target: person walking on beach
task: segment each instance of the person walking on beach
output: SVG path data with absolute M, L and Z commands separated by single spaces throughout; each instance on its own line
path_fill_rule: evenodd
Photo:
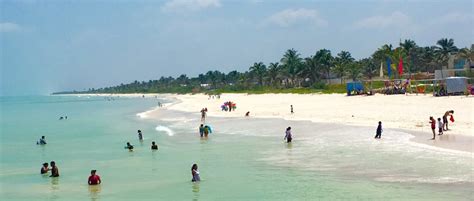
M 43 163 L 43 165 L 40 171 L 42 175 L 43 174 L 46 174 L 50 169 L 48 167 L 48 163 Z
M 378 123 L 378 126 L 376 130 L 376 134 L 375 139 L 380 139 L 381 137 L 382 131 L 383 131 L 382 127 L 382 123 L 380 120 Z
M 192 177 L 192 182 L 198 182 L 200 181 L 200 177 L 197 164 L 193 164 L 191 169 Z
M 443 128 L 445 131 L 449 130 L 448 127 L 448 117 L 449 115 L 453 115 L 454 114 L 454 110 L 449 110 L 451 111 L 446 111 L 444 115 L 443 116 Z
M 158 150 L 158 146 L 155 144 L 155 141 L 152 141 L 151 150 Z
M 203 108 L 201 111 L 201 121 L 204 122 L 205 122 L 206 114 L 207 111 Z
M 50 163 L 51 167 L 51 173 L 50 177 L 59 177 L 59 172 L 58 168 L 55 163 L 55 161 L 51 161 Z
M 144 139 L 143 138 L 142 131 L 140 130 L 136 131 L 138 132 L 138 137 L 140 141 Z
M 47 144 L 45 138 L 45 136 L 42 136 L 39 140 L 38 142 L 37 140 L 37 144 L 40 145 L 46 145 Z
M 199 128 L 199 132 L 201 139 L 204 135 L 204 126 L 202 123 Z
M 430 116 L 429 120 L 430 118 L 431 127 L 433 135 L 432 141 L 433 140 L 435 140 L 435 134 L 436 124 L 436 120 L 431 116 Z
M 290 105 L 290 111 L 292 115 L 294 113 L 293 106 L 294 105 Z
M 91 170 L 91 174 L 88 179 L 88 184 L 91 185 L 97 185 L 101 183 L 101 181 L 100 176 L 96 174 L 96 170 Z
M 291 127 L 288 127 L 285 132 L 285 134 L 284 141 L 286 138 L 287 142 L 288 143 L 289 143 L 293 140 L 292 139 Z

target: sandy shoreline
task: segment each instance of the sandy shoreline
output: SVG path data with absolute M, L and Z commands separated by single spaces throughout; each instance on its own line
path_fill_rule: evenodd
M 279 118 L 287 120 L 301 120 L 325 123 L 333 123 L 346 125 L 373 126 L 375 130 L 378 121 L 382 121 L 384 129 L 394 129 L 403 130 L 415 136 L 411 141 L 442 148 L 469 152 L 473 153 L 473 125 L 474 115 L 473 111 L 474 97 L 468 96 L 434 97 L 430 95 L 385 95 L 377 94 L 373 96 L 355 96 L 349 97 L 342 94 L 263 94 L 259 95 L 237 94 L 222 94 L 220 99 L 212 98 L 204 94 L 190 95 L 162 94 L 144 94 L 145 97 L 155 97 L 178 100 L 166 108 L 185 112 L 198 113 L 202 108 L 207 107 L 209 116 L 218 117 L 242 117 L 249 110 L 251 118 Z M 455 110 L 454 116 L 455 122 L 450 124 L 450 130 L 435 140 L 429 140 L 432 136 L 428 118 L 432 116 L 436 118 L 441 117 L 448 110 Z M 231 101 L 237 103 L 237 110 L 233 112 L 223 112 L 220 107 L 226 101 Z M 142 97 L 143 94 L 116 94 L 112 96 L 130 97 Z M 294 114 L 290 114 L 290 105 L 294 106 Z M 97 96 L 98 94 L 81 94 L 87 96 Z M 111 96 L 110 94 L 99 94 L 100 96 Z

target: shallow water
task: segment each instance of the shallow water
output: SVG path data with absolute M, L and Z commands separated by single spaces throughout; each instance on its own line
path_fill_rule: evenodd
M 471 154 L 443 150 L 419 145 L 409 141 L 410 135 L 404 132 L 385 130 L 382 140 L 373 140 L 374 128 L 321 124 L 273 119 L 238 118 L 208 118 L 207 122 L 212 125 L 214 131 L 207 140 L 201 140 L 196 132 L 199 124 L 199 113 L 182 113 L 162 109 L 139 116 L 137 114 L 156 106 L 159 100 L 152 98 L 116 98 L 113 102 L 101 97 L 9 97 L 1 99 L 1 147 L 0 200 L 234 200 L 470 200 L 473 195 L 473 158 Z M 55 160 L 62 176 L 52 179 L 39 174 L 41 163 Z M 87 186 L 87 178 L 91 169 L 97 169 L 104 183 L 93 187 Z M 191 181 L 190 166 L 197 162 L 203 181 L 194 185 Z M 294 142 L 290 145 L 283 142 L 284 130 L 287 126 L 293 126 Z M 34 143 L 42 135 L 46 135 L 48 144 L 40 147 Z M 122 148 L 128 140 L 135 145 L 135 151 L 130 152 Z M 160 149 L 154 153 L 150 149 L 151 141 L 156 141 Z M 144 142 L 138 142 L 137 129 L 143 130 Z M 59 116 L 68 115 L 68 120 L 58 120 Z

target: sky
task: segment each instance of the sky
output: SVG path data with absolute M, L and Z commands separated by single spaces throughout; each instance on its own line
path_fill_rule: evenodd
M 368 57 L 383 44 L 393 44 L 396 48 L 400 40 L 411 39 L 421 46 L 432 46 L 441 38 L 453 38 L 457 47 L 467 47 L 474 43 L 474 4 L 472 0 L 443 1 L 431 0 L 411 0 L 407 1 L 385 0 L 356 0 L 352 1 L 330 0 L 165 0 L 158 1 L 144 0 L 84 0 L 80 1 L 60 0 L 43 1 L 35 0 L 0 0 L 0 34 L 1 96 L 47 94 L 58 91 L 79 90 L 117 85 L 124 83 L 157 79 L 162 76 L 178 76 L 183 73 L 191 77 L 212 69 L 227 73 L 232 70 L 245 71 L 255 62 L 278 62 L 287 49 L 295 48 L 303 57 L 313 56 L 318 49 L 328 48 L 334 55 L 343 50 L 349 51 L 357 59 Z

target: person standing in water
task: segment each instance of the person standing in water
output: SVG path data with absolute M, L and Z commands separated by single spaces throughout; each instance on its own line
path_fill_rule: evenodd
M 139 140 L 143 140 L 143 138 L 142 131 L 140 130 L 136 131 L 138 132 L 138 136 Z
M 199 132 L 201 139 L 204 135 L 204 129 L 205 129 L 203 124 L 201 124 L 199 128 Z
M 43 174 L 46 174 L 50 169 L 48 167 L 48 163 L 43 163 L 43 165 L 40 171 L 42 175 Z
M 152 141 L 151 149 L 154 150 L 158 150 L 158 147 L 155 143 L 155 141 Z
M 430 121 L 431 127 L 433 135 L 432 141 L 433 140 L 435 140 L 435 133 L 436 125 L 436 121 L 431 115 L 429 119 L 430 119 Z
M 91 170 L 91 174 L 88 179 L 88 184 L 91 185 L 97 185 L 101 183 L 101 181 L 100 176 L 96 174 L 96 170 Z
M 200 177 L 197 164 L 193 164 L 191 169 L 192 177 L 192 182 L 198 182 L 200 181 Z
M 443 116 L 443 128 L 445 131 L 449 130 L 448 127 L 448 116 L 453 114 L 454 112 L 454 110 L 449 110 L 451 111 L 446 111 L 444 115 Z
M 287 142 L 288 143 L 289 143 L 293 140 L 292 139 L 291 127 L 288 127 L 285 132 L 285 134 L 284 141 L 286 138 Z
M 50 177 L 59 177 L 59 172 L 58 168 L 55 163 L 55 161 L 51 161 L 50 163 L 51 167 L 51 173 Z
M 376 134 L 375 139 L 380 139 L 381 137 L 382 131 L 383 131 L 382 127 L 382 123 L 380 120 L 378 123 L 378 126 L 376 130 Z

